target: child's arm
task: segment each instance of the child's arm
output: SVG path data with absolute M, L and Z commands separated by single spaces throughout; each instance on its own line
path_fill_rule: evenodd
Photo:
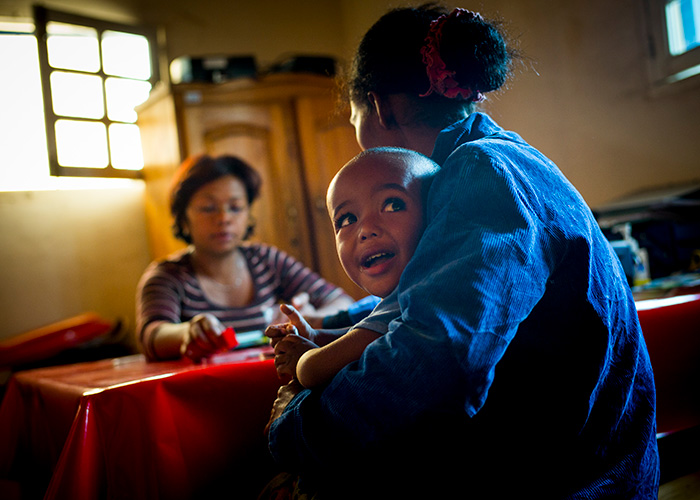
M 333 330 L 329 329 L 314 329 L 310 325 L 294 306 L 287 304 L 281 304 L 280 311 L 288 317 L 289 322 L 285 323 L 271 324 L 266 329 L 265 334 L 270 340 L 270 345 L 273 347 L 286 336 L 292 334 L 296 334 L 309 340 L 318 345 L 323 346 L 335 340 L 348 332 L 351 328 L 345 328 Z
M 302 354 L 297 364 L 296 373 L 297 378 L 304 387 L 310 388 L 326 384 L 344 367 L 351 362 L 359 359 L 367 346 L 373 341 L 380 337 L 378 333 L 364 329 L 353 329 L 325 346 L 309 350 Z

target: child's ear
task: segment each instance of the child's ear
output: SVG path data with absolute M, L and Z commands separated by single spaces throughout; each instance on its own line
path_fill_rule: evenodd
M 379 119 L 379 123 L 383 128 L 388 129 L 392 128 L 396 123 L 393 110 L 390 101 L 384 98 L 374 91 L 368 92 L 368 99 L 372 108 L 376 113 Z

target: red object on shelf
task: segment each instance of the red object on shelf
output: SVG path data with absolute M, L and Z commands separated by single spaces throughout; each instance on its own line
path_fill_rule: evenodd
M 48 359 L 68 349 L 73 348 L 92 340 L 111 331 L 114 325 L 94 313 L 85 313 L 23 333 L 0 342 L 0 367 L 13 367 Z

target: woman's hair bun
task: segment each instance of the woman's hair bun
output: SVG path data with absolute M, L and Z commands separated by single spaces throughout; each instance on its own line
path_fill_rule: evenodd
M 381 94 L 406 93 L 421 96 L 432 94 L 430 100 L 443 98 L 439 93 L 430 92 L 432 85 L 423 55 L 433 22 L 439 19 L 449 18 L 442 29 L 439 53 L 447 71 L 454 72 L 453 78 L 458 86 L 473 92 L 476 100 L 480 100 L 480 94 L 499 89 L 506 81 L 510 70 L 511 58 L 516 54 L 507 44 L 499 23 L 486 20 L 479 15 L 449 15 L 457 11 L 468 12 L 461 9 L 450 11 L 438 3 L 427 3 L 420 6 L 394 9 L 382 16 L 367 32 L 360 43 L 346 82 L 347 95 L 356 102 L 363 102 L 368 92 L 373 91 Z M 450 99 L 454 104 L 461 99 Z
M 455 79 L 461 87 L 471 88 L 483 93 L 499 89 L 505 82 L 509 73 L 512 54 L 509 50 L 505 40 L 496 23 L 484 20 L 479 14 L 470 16 L 448 16 L 442 27 L 440 46 L 440 53 L 445 64 L 448 69 L 455 72 Z

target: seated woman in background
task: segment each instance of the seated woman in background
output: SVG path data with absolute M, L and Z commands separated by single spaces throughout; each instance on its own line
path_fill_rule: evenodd
M 260 243 L 244 243 L 252 231 L 250 208 L 260 191 L 261 178 L 255 170 L 240 159 L 230 156 L 212 157 L 204 155 L 186 160 L 174 176 L 170 199 L 175 235 L 189 244 L 189 248 L 152 263 L 144 272 L 137 289 L 137 342 L 150 360 L 172 359 L 184 356 L 197 360 L 228 346 L 222 334 L 227 327 L 233 327 L 237 332 L 264 331 L 276 315 L 278 301 L 295 302 L 296 297 L 308 295 L 308 302 L 303 310 L 321 316 L 347 308 L 353 301 L 342 289 L 326 281 L 301 263 L 277 248 Z

